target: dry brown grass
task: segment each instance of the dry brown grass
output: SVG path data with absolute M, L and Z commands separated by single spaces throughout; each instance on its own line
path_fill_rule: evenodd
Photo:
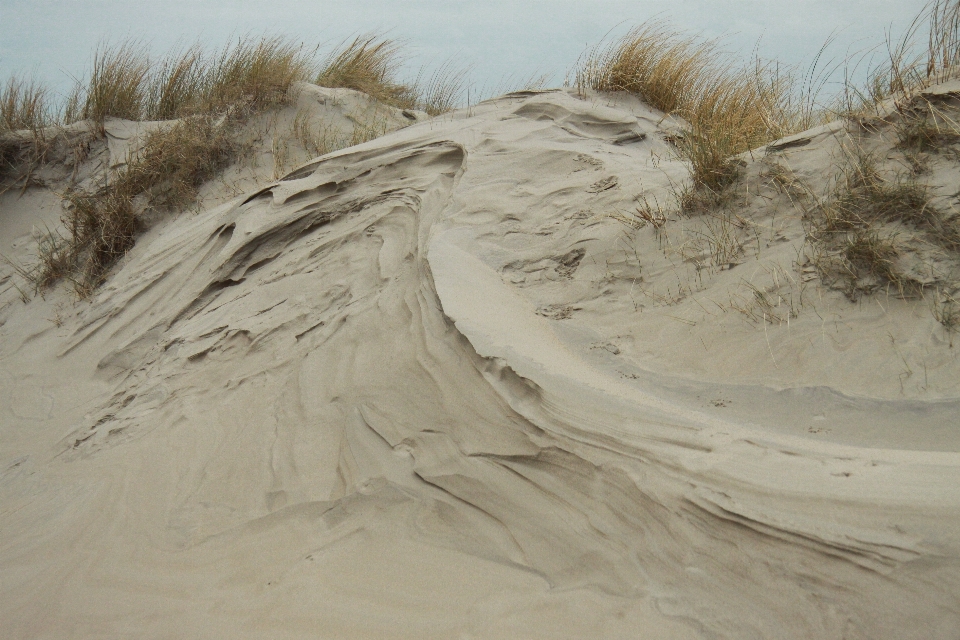
M 900 118 L 896 126 L 898 145 L 901 149 L 915 154 L 924 153 L 938 153 L 946 151 L 950 146 L 960 143 L 960 123 L 958 123 L 956 110 L 952 111 L 923 96 L 919 96 L 900 109 Z
M 72 102 L 77 105 L 78 112 L 67 115 L 71 119 L 88 119 L 101 124 L 108 116 L 136 120 L 140 118 L 145 108 L 149 89 L 150 60 L 148 55 L 139 42 L 127 41 L 115 46 L 102 45 L 95 51 L 89 76 L 86 83 L 76 89 L 77 96 Z
M 655 22 L 634 29 L 618 40 L 598 47 L 587 55 L 577 72 L 576 82 L 579 87 L 603 91 L 623 91 L 641 95 L 650 105 L 667 113 L 677 113 L 688 110 L 697 100 L 706 74 L 711 65 L 711 57 L 717 50 L 715 42 L 698 42 L 694 39 L 680 35 L 663 23 Z
M 89 119 L 101 124 L 105 118 L 168 120 L 203 113 L 244 110 L 247 114 L 287 102 L 291 85 L 298 81 L 311 81 L 322 86 L 348 88 L 364 92 L 383 103 L 402 108 L 421 108 L 434 115 L 453 109 L 462 96 L 467 70 L 459 68 L 452 62 L 443 65 L 426 82 L 404 83 L 396 78 L 402 64 L 401 45 L 376 34 L 367 34 L 343 43 L 317 62 L 316 50 L 282 37 L 244 37 L 214 53 L 205 52 L 199 43 L 173 51 L 154 63 L 141 43 L 132 40 L 113 45 L 101 45 L 94 53 L 90 74 L 78 84 L 62 109 L 61 121 L 66 122 Z M 47 96 L 42 87 L 31 85 L 43 97 Z M 15 88 L 22 94 L 24 85 L 21 81 Z
M 668 215 L 655 197 L 652 204 L 645 195 L 641 195 L 634 213 L 616 218 L 628 224 L 633 227 L 638 229 L 648 225 L 652 226 L 654 230 L 659 230 L 663 228 L 668 221 Z
M 60 123 L 90 120 L 102 127 L 106 118 L 181 120 L 174 126 L 148 136 L 139 154 L 104 185 L 92 192 L 69 190 L 64 196 L 69 208 L 63 219 L 67 234 L 41 243 L 38 267 L 29 276 L 39 289 L 70 273 L 80 295 L 87 295 L 99 284 L 110 266 L 131 248 L 142 225 L 144 208 L 164 209 L 184 206 L 195 199 L 197 188 L 223 168 L 237 152 L 233 134 L 250 115 L 289 102 L 293 83 L 310 79 L 331 87 L 345 87 L 365 92 L 381 102 L 404 107 L 424 106 L 435 113 L 451 108 L 464 78 L 445 66 L 428 82 L 424 100 L 416 86 L 400 83 L 395 76 L 401 61 L 398 44 L 376 35 L 366 35 L 338 47 L 318 65 L 313 51 L 282 37 L 246 37 L 210 55 L 198 44 L 177 50 L 153 62 L 140 42 L 129 40 L 113 46 L 101 45 L 95 52 L 88 78 L 78 83 L 61 110 Z M 0 92 L 0 132 L 26 128 L 38 131 L 51 120 L 43 86 L 13 77 Z M 308 136 L 309 122 L 295 122 L 296 135 L 305 139 L 305 147 L 324 153 L 383 135 L 387 128 L 381 118 L 358 119 L 350 135 L 324 137 L 319 130 Z M 3 151 L 5 165 L 24 161 Z
M 867 68 L 867 80 L 860 86 L 848 81 L 843 94 L 831 111 L 856 120 L 879 115 L 883 104 L 890 99 L 894 100 L 897 108 L 910 102 L 917 92 L 927 87 L 955 77 L 960 73 L 960 0 L 930 0 L 916 17 L 898 41 L 888 36 L 885 44 L 886 54 L 880 63 Z M 848 63 L 847 75 L 853 75 L 860 65 L 873 59 L 874 50 L 869 50 Z M 921 36 L 925 25 L 927 35 Z
M 68 233 L 67 248 L 51 255 L 37 275 L 36 281 L 47 285 L 64 273 L 63 264 L 71 264 L 78 275 L 74 280 L 78 293 L 82 296 L 88 295 L 102 280 L 107 270 L 134 245 L 136 234 L 141 230 L 143 206 L 160 209 L 181 207 L 194 199 L 199 186 L 212 177 L 230 161 L 237 149 L 229 134 L 228 122 L 208 116 L 199 116 L 183 120 L 166 130 L 154 132 L 147 137 L 141 151 L 108 184 L 93 192 L 71 191 L 63 195 L 69 207 L 62 219 Z
M 890 284 L 899 295 L 920 293 L 932 283 L 918 280 L 898 260 L 910 251 L 900 248 L 899 237 L 919 239 L 927 246 L 936 247 L 946 255 L 954 255 L 960 251 L 960 224 L 957 219 L 934 205 L 932 189 L 928 186 L 902 174 L 882 174 L 880 157 L 857 148 L 851 150 L 830 196 L 810 213 L 811 228 L 809 235 L 819 255 L 818 268 L 824 281 L 843 290 L 853 299 Z
M 206 52 L 199 43 L 175 50 L 154 61 L 142 43 L 131 39 L 114 45 L 101 44 L 94 52 L 89 75 L 78 81 L 55 118 L 50 110 L 47 90 L 39 84 L 14 77 L 0 91 L 0 131 L 88 119 L 101 124 L 107 118 L 166 120 L 205 113 L 244 110 L 248 113 L 287 102 L 290 88 L 296 81 L 312 81 L 322 86 L 347 88 L 362 91 L 383 103 L 402 108 L 421 108 L 434 115 L 453 109 L 462 97 L 467 71 L 450 60 L 423 82 L 403 83 L 396 77 L 403 62 L 401 44 L 377 34 L 367 34 L 343 43 L 317 62 L 316 50 L 280 36 L 244 37 L 216 52 Z
M 922 95 L 923 89 L 960 74 L 960 0 L 932 0 L 920 13 L 899 41 L 887 40 L 887 60 L 870 71 L 867 85 L 858 89 L 848 83 L 840 113 L 856 122 L 878 130 L 892 125 L 896 138 L 896 145 L 904 154 L 912 175 L 885 170 L 883 158 L 857 147 L 848 154 L 833 192 L 814 211 L 809 235 L 818 256 L 817 265 L 824 283 L 842 289 L 852 300 L 881 288 L 902 295 L 923 295 L 935 286 L 934 317 L 951 332 L 957 325 L 956 302 L 949 292 L 959 288 L 950 269 L 928 263 L 917 247 L 947 263 L 960 261 L 960 218 L 935 206 L 933 189 L 916 178 L 930 170 L 929 153 L 956 153 L 950 148 L 960 141 L 960 129 L 947 101 Z M 918 35 L 925 24 L 928 28 L 925 46 L 917 46 Z
M 347 88 L 363 92 L 383 103 L 402 108 L 414 108 L 418 102 L 415 89 L 398 81 L 396 75 L 402 62 L 400 45 L 394 41 L 375 34 L 366 34 L 342 43 L 327 55 L 322 61 L 314 82 L 318 85 L 331 88 Z
M 69 234 L 70 262 L 79 273 L 75 283 L 78 295 L 84 297 L 100 284 L 106 271 L 133 246 L 136 234 L 140 227 L 131 195 L 116 189 L 106 188 L 95 194 L 69 193 L 65 198 L 70 207 L 63 219 Z M 51 281 L 49 270 L 41 272 L 42 280 Z
M 403 63 L 403 44 L 373 33 L 361 35 L 341 43 L 322 59 L 313 83 L 330 88 L 346 88 L 364 92 L 382 103 L 404 109 L 421 109 L 434 116 L 453 110 L 463 98 L 469 69 L 453 58 L 445 62 L 425 79 L 421 75 L 414 82 L 406 83 L 398 80 L 398 73 Z
M 932 307 L 932 311 L 935 319 L 945 328 L 950 338 L 950 346 L 953 347 L 953 334 L 960 331 L 960 300 L 944 292 L 939 291 L 935 293 Z
M 201 110 L 205 92 L 208 91 L 209 63 L 198 43 L 184 50 L 172 52 L 165 56 L 154 69 L 151 75 L 145 117 L 151 120 L 166 120 L 175 119 Z
M 308 111 L 301 110 L 295 115 L 292 126 L 291 138 L 299 143 L 303 150 L 312 156 L 322 156 L 349 147 L 358 145 L 380 137 L 397 128 L 379 106 L 375 104 L 347 115 L 353 126 L 347 129 L 341 129 L 324 122 L 314 120 Z M 284 172 L 286 167 L 285 148 L 286 141 L 275 137 L 273 153 L 275 162 L 280 158 L 284 160 L 275 167 L 277 172 Z
M 68 240 L 55 231 L 47 229 L 37 238 L 37 260 L 32 264 L 22 265 L 0 254 L 0 259 L 10 265 L 17 275 L 32 286 L 34 295 L 40 293 L 46 288 L 62 278 L 70 277 L 74 270 L 73 256 Z M 19 292 L 23 302 L 29 302 L 29 294 L 14 283 Z
M 602 91 L 626 91 L 640 95 L 650 106 L 685 118 L 690 126 L 677 143 L 691 164 L 694 187 L 699 193 L 688 195 L 686 206 L 692 206 L 695 200 L 714 200 L 738 175 L 738 164 L 732 157 L 801 128 L 806 123 L 791 94 L 793 78 L 779 73 L 776 67 L 758 62 L 746 66 L 738 64 L 721 50 L 718 41 L 701 41 L 678 33 L 662 23 L 656 22 L 634 29 L 621 38 L 589 53 L 577 71 L 577 86 Z
M 231 136 L 231 125 L 229 121 L 206 115 L 185 119 L 167 130 L 151 133 L 134 161 L 124 170 L 121 178 L 116 181 L 117 187 L 130 193 L 149 193 L 151 204 L 166 208 L 180 207 L 192 201 L 196 196 L 196 189 L 212 177 L 232 160 L 238 148 Z
M 951 251 L 960 250 L 960 229 L 947 213 L 934 206 L 932 190 L 929 186 L 901 174 L 884 177 L 880 171 L 880 160 L 877 156 L 858 149 L 850 154 L 847 167 L 842 173 L 833 195 L 822 209 L 824 224 L 823 231 L 827 233 L 842 232 L 867 228 L 873 224 L 902 222 L 925 231 L 936 245 Z
M 295 81 L 308 79 L 313 69 L 312 51 L 305 50 L 303 46 L 280 37 L 269 37 L 258 39 L 241 39 L 235 45 L 225 48 L 207 64 L 203 82 L 204 103 L 207 111 L 214 111 L 239 105 L 256 110 L 283 103 L 287 100 L 290 87 Z
M 295 116 L 292 129 L 293 136 L 308 154 L 315 156 L 322 156 L 348 146 L 345 136 L 339 133 L 325 123 L 313 121 L 309 112 L 301 110 Z
M 48 92 L 45 87 L 33 80 L 15 76 L 8 79 L 6 83 L 0 88 L 0 133 L 21 130 L 39 131 L 51 122 L 51 114 L 49 110 Z
M 826 284 L 842 290 L 853 300 L 877 290 L 893 291 L 896 295 L 925 297 L 935 287 L 933 314 L 952 336 L 960 321 L 955 295 L 959 285 L 949 265 L 960 261 L 960 217 L 934 205 L 934 190 L 916 177 L 931 170 L 930 154 L 958 154 L 953 146 L 960 142 L 960 128 L 950 98 L 924 95 L 924 88 L 958 76 L 960 69 L 960 0 L 934 0 L 918 15 L 899 42 L 888 39 L 886 61 L 871 70 L 866 85 L 858 89 L 848 83 L 840 113 L 872 131 L 892 131 L 908 165 L 910 175 L 889 169 L 880 154 L 864 152 L 857 140 L 845 161 L 833 192 L 813 211 L 810 238 L 813 243 L 818 271 Z M 917 45 L 924 24 L 928 27 L 925 45 Z
M 928 189 L 922 185 L 899 177 L 892 180 L 881 175 L 881 158 L 875 153 L 869 153 L 858 147 L 848 151 L 847 163 L 838 180 L 832 197 L 823 210 L 826 232 L 846 231 L 863 227 L 871 223 L 901 219 L 914 220 L 927 210 L 929 203 Z
M 414 91 L 417 97 L 416 102 L 416 107 L 426 111 L 428 115 L 435 116 L 454 110 L 463 99 L 467 83 L 467 79 L 470 69 L 461 65 L 454 59 L 450 59 L 441 65 L 430 77 L 423 81 L 419 78 L 414 84 Z
M 46 127 L 52 122 L 47 90 L 36 81 L 16 76 L 8 79 L 6 83 L 0 87 L 0 177 L 15 172 L 25 166 L 27 175 L 41 159 L 46 148 Z M 17 133 L 25 130 L 29 132 L 29 141 L 24 141 Z
M 254 111 L 285 102 L 293 82 L 311 77 L 313 65 L 311 54 L 300 45 L 279 37 L 243 38 L 213 54 L 205 54 L 198 44 L 169 54 L 154 65 L 141 43 L 130 40 L 115 46 L 101 45 L 95 53 L 88 78 L 76 86 L 64 109 L 63 121 L 68 122 L 87 118 L 101 124 L 108 116 L 133 120 L 150 119 L 162 120 L 239 108 Z
M 960 62 L 960 0 L 932 0 L 914 20 L 896 47 L 888 44 L 890 59 L 886 74 L 886 89 L 890 95 L 909 94 L 917 90 L 956 76 Z M 920 47 L 919 54 L 911 55 L 916 37 L 925 21 L 927 25 L 926 47 Z
M 862 288 L 864 282 L 869 282 L 868 286 L 873 286 L 873 282 L 892 283 L 901 293 L 908 282 L 902 277 L 896 265 L 896 259 L 901 255 L 896 245 L 895 236 L 882 235 L 879 231 L 869 228 L 856 230 L 843 241 L 842 252 L 845 267 L 851 279 L 852 286 Z
M 849 83 L 841 105 L 822 110 L 815 105 L 817 91 L 826 78 L 815 74 L 816 63 L 805 76 L 758 60 L 751 64 L 742 64 L 723 51 L 718 40 L 700 40 L 680 33 L 660 21 L 639 26 L 617 40 L 599 45 L 585 56 L 576 72 L 576 86 L 601 91 L 625 91 L 639 95 L 654 108 L 683 117 L 690 125 L 677 142 L 682 153 L 691 163 L 693 186 L 681 196 L 681 207 L 686 210 L 702 210 L 722 204 L 724 190 L 738 178 L 739 170 L 735 156 L 778 138 L 814 126 L 838 110 L 847 114 L 863 113 L 890 96 L 911 96 L 919 89 L 956 75 L 960 60 L 960 0 L 933 0 L 918 16 L 899 42 L 887 41 L 888 62 L 869 71 L 867 85 L 858 89 Z M 957 130 L 935 114 L 909 120 L 917 126 L 903 134 L 910 139 L 937 143 L 952 142 Z M 922 25 L 928 25 L 927 46 L 918 51 L 914 44 Z

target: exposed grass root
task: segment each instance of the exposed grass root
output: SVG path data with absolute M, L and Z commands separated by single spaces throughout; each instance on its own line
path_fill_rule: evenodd
M 941 291 L 937 291 L 934 297 L 932 310 L 934 317 L 946 330 L 950 338 L 950 346 L 953 347 L 953 334 L 957 333 L 960 329 L 960 301 L 955 297 Z

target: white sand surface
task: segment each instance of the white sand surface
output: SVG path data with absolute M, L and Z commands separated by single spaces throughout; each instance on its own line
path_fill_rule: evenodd
M 614 218 L 636 209 L 638 196 L 664 200 L 689 174 L 668 141 L 678 125 L 631 97 L 577 96 L 567 90 L 513 94 L 437 118 L 407 117 L 413 124 L 376 140 L 312 160 L 276 182 L 255 158 L 204 188 L 200 208 L 156 221 L 91 298 L 77 302 L 65 284 L 40 296 L 20 295 L 8 263 L 0 274 L 0 634 L 5 638 L 770 638 L 956 639 L 960 633 L 960 349 L 921 303 L 878 294 L 857 303 L 802 276 L 803 221 L 786 196 L 765 189 L 761 174 L 773 157 L 825 189 L 846 130 L 831 125 L 801 136 L 802 145 L 759 150 L 746 159 L 743 214 L 758 232 L 736 264 L 711 264 L 701 221 L 674 220 L 661 230 L 628 228 Z M 0 194 L 0 254 L 27 261 L 41 229 L 56 226 L 61 211 L 55 192 L 38 187 Z M 298 100 L 315 100 L 317 115 L 346 128 L 363 95 L 307 88 Z M 121 122 L 86 162 L 114 165 L 142 129 Z M 748 285 L 778 296 L 757 322 Z M 382 116 L 395 129 L 406 117 L 392 112 Z M 765 316 L 792 304 L 782 323 Z

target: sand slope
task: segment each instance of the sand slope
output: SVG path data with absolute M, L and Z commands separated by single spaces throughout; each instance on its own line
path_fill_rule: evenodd
M 4 637 L 789 638 L 957 638 L 960 631 L 960 363 L 934 322 L 903 301 L 881 299 L 884 314 L 825 289 L 787 325 L 745 322 L 734 312 L 695 315 L 711 295 L 723 305 L 751 273 L 773 274 L 803 240 L 798 216 L 784 204 L 778 224 L 740 264 L 695 269 L 700 280 L 685 280 L 686 257 L 650 228 L 631 232 L 610 216 L 633 208 L 637 193 L 663 197 L 688 174 L 668 143 L 677 125 L 632 98 L 587 98 L 555 92 L 511 94 L 309 162 L 281 179 L 234 197 L 210 190 L 202 210 L 162 221 L 147 233 L 91 300 L 74 304 L 65 288 L 22 303 L 5 266 L 0 327 L 0 622 Z M 34 189 L 0 196 L 0 235 L 6 255 L 29 250 L 31 226 L 57 221 L 55 195 Z M 827 127 L 789 157 L 797 170 L 828 166 L 840 133 Z M 925 387 L 901 385 L 896 354 L 926 360 Z

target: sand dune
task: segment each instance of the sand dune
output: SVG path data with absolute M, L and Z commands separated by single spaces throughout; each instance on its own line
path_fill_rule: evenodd
M 228 169 L 229 180 L 204 186 L 201 209 L 157 221 L 89 300 L 75 304 L 65 286 L 22 303 L 6 264 L 0 323 L 0 627 L 7 638 L 120 637 L 567 638 L 957 638 L 960 631 L 960 359 L 942 327 L 915 303 L 886 295 L 852 304 L 842 293 L 802 279 L 802 216 L 763 177 L 775 160 L 822 188 L 848 131 L 833 124 L 745 156 L 744 218 L 754 221 L 735 260 L 715 261 L 708 218 L 631 230 L 614 218 L 636 208 L 637 195 L 664 201 L 689 173 L 669 142 L 679 124 L 634 99 L 559 91 L 513 93 L 439 118 L 386 113 L 395 133 L 309 161 L 275 182 L 255 166 Z M 45 188 L 0 195 L 0 252 L 21 259 L 36 247 L 30 230 L 58 223 L 59 199 Z M 321 118 L 354 111 L 360 94 L 307 88 Z M 110 142 L 86 162 L 119 164 L 140 126 L 116 122 Z M 760 309 L 747 284 L 779 297 Z

